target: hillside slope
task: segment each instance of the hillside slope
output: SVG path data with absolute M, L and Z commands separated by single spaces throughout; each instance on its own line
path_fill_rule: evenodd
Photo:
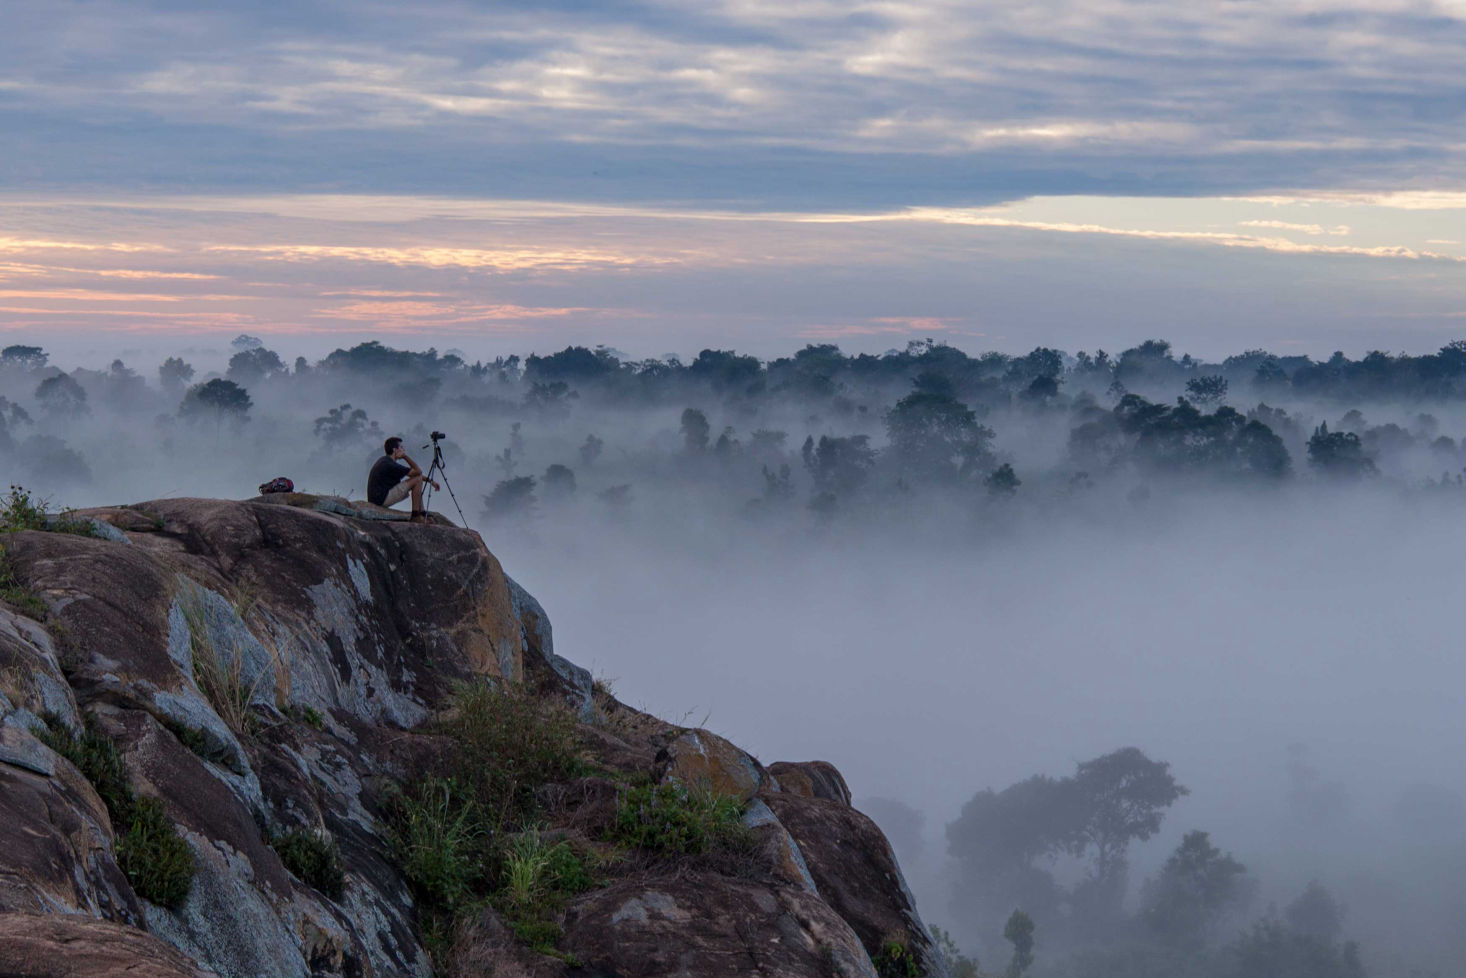
M 0 537 L 0 973 L 22 975 L 147 973 L 239 976 L 616 975 L 906 976 L 943 974 L 885 838 L 851 803 L 841 775 L 824 762 L 764 765 L 711 732 L 673 726 L 622 705 L 552 649 L 550 625 L 538 603 L 510 579 L 476 533 L 446 525 L 412 526 L 342 500 L 291 494 L 242 502 L 175 498 L 76 514 L 87 534 L 29 530 Z M 559 737 L 574 748 L 539 766 Z

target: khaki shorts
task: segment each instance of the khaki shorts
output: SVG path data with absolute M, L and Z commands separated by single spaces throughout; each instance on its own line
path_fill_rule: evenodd
M 404 479 L 389 490 L 385 498 L 383 506 L 391 507 L 407 498 L 410 494 L 409 480 Z

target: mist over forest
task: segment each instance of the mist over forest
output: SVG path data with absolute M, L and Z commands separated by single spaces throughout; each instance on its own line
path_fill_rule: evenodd
M 431 508 L 472 527 L 553 618 L 558 648 L 612 684 L 620 698 L 673 721 L 705 724 L 769 760 L 832 760 L 895 846 L 927 922 L 942 928 L 953 964 L 1051 978 L 1388 978 L 1458 974 L 1466 955 L 1466 780 L 1453 756 L 1466 735 L 1455 624 L 1466 520 L 1466 340 L 1429 355 L 1280 356 L 1256 349 L 1204 363 L 1156 339 L 1120 352 L 971 353 L 927 339 L 875 357 L 815 344 L 770 362 L 728 350 L 636 361 L 603 346 L 470 362 L 464 355 L 362 343 L 313 361 L 242 335 L 218 362 L 57 363 L 36 337 L 0 350 L 0 450 L 6 479 L 63 508 L 181 496 L 247 497 L 276 475 L 306 491 L 360 498 L 385 436 L 400 435 L 425 470 L 439 429 L 448 483 Z M 1013 910 L 1033 922 L 1033 962 L 1023 962 Z

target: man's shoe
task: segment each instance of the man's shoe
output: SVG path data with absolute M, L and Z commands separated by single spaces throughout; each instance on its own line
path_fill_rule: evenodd
M 429 523 L 427 510 L 413 510 L 410 515 L 409 522 L 418 523 Z

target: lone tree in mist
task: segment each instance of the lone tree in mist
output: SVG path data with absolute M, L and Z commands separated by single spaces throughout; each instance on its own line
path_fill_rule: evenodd
M 1228 381 L 1220 375 L 1208 375 L 1188 380 L 1185 387 L 1187 397 L 1198 404 L 1208 406 L 1221 401 L 1226 395 L 1228 391 Z
M 159 366 L 158 371 L 160 383 L 165 391 L 175 396 L 184 390 L 195 374 L 194 368 L 179 357 L 169 357 Z
M 352 407 L 351 403 L 344 403 L 330 410 L 327 414 L 314 420 L 314 434 L 321 438 L 329 449 L 356 444 L 364 440 L 377 441 L 381 439 L 382 433 L 377 423 L 369 419 L 365 410 Z
M 817 444 L 810 435 L 801 450 L 801 455 L 818 492 L 835 496 L 853 493 L 865 485 L 876 462 L 876 451 L 869 447 L 869 438 L 863 434 L 844 437 L 821 436 Z
M 680 429 L 683 436 L 686 449 L 689 453 L 695 453 L 699 454 L 706 451 L 710 436 L 710 425 L 705 414 L 701 411 L 690 407 L 682 411 Z
M 1137 748 L 1126 747 L 1078 765 L 1074 779 L 1078 803 L 1085 809 L 1085 817 L 1074 848 L 1077 855 L 1093 849 L 1092 873 L 1097 880 L 1123 885 L 1128 849 L 1132 841 L 1145 841 L 1158 832 L 1166 809 L 1189 791 L 1170 775 L 1168 762 L 1153 761 Z
M 1299 933 L 1330 943 L 1339 937 L 1343 928 L 1344 908 L 1318 881 L 1312 880 L 1300 896 L 1284 909 L 1284 919 L 1290 928 Z
M 557 463 L 548 466 L 541 480 L 547 499 L 564 500 L 574 495 L 577 487 L 576 480 L 573 470 L 562 464 Z
M 246 420 L 252 401 L 247 391 L 239 385 L 224 379 L 217 378 L 189 388 L 178 408 L 180 417 L 190 420 L 213 420 L 218 424 L 225 420 L 242 421 Z
M 1359 437 L 1355 432 L 1329 431 L 1326 423 L 1321 423 L 1310 438 L 1307 447 L 1310 465 L 1329 477 L 1345 479 L 1354 479 L 1376 474 L 1375 462 L 1365 454 Z
M 484 496 L 485 516 L 491 520 L 499 520 L 507 518 L 521 518 L 533 515 L 536 507 L 536 499 L 534 493 L 537 481 L 531 476 L 520 476 L 499 481 L 489 495 Z
M 1156 876 L 1142 888 L 1140 916 L 1146 927 L 1164 942 L 1187 948 L 1197 948 L 1205 943 L 1225 916 L 1243 908 L 1253 894 L 1244 865 L 1212 844 L 1208 832 L 1193 831 L 1187 833 Z
M 1113 927 L 1120 913 L 1131 842 L 1147 840 L 1159 830 L 1166 809 L 1188 791 L 1171 776 L 1168 763 L 1151 760 L 1137 748 L 1127 747 L 1079 764 L 1073 777 L 1057 778 L 1037 775 L 997 792 L 989 788 L 974 795 L 947 829 L 948 849 L 960 867 L 953 911 L 978 917 L 984 927 L 996 927 L 1002 913 L 1018 904 L 1046 925 L 1061 918 L 1060 908 L 1066 901 L 1072 906 L 1070 925 L 1085 929 Z M 1066 893 L 1045 866 L 1064 853 L 1090 862 L 1088 875 Z
M 242 385 L 250 385 L 255 384 L 274 374 L 285 372 L 287 368 L 279 356 L 272 351 L 261 346 L 240 350 L 230 358 L 226 372 L 226 379 Z
M 988 443 L 995 433 L 977 422 L 975 412 L 951 396 L 918 389 L 901 400 L 888 412 L 885 420 L 893 454 L 905 469 L 939 480 L 947 480 L 970 471 L 986 457 Z
M 76 380 L 65 374 L 57 374 L 42 381 L 35 390 L 35 397 L 49 417 L 62 419 L 72 419 L 89 413 L 86 392 Z
M 590 468 L 604 451 L 604 441 L 593 434 L 588 434 L 585 441 L 578 450 L 583 465 Z
M 17 344 L 4 347 L 0 352 L 0 364 L 17 366 L 27 369 L 38 369 L 44 367 L 48 360 L 48 355 L 41 347 Z
M 1006 978 L 1020 978 L 1033 963 L 1034 937 L 1035 925 L 1031 917 L 1021 910 L 1014 910 L 1004 926 L 1003 936 L 1013 947 L 1013 954 L 1005 973 Z
M 1004 463 L 983 479 L 990 495 L 997 498 L 1010 497 L 1016 494 L 1017 489 L 1022 483 L 1009 463 Z

